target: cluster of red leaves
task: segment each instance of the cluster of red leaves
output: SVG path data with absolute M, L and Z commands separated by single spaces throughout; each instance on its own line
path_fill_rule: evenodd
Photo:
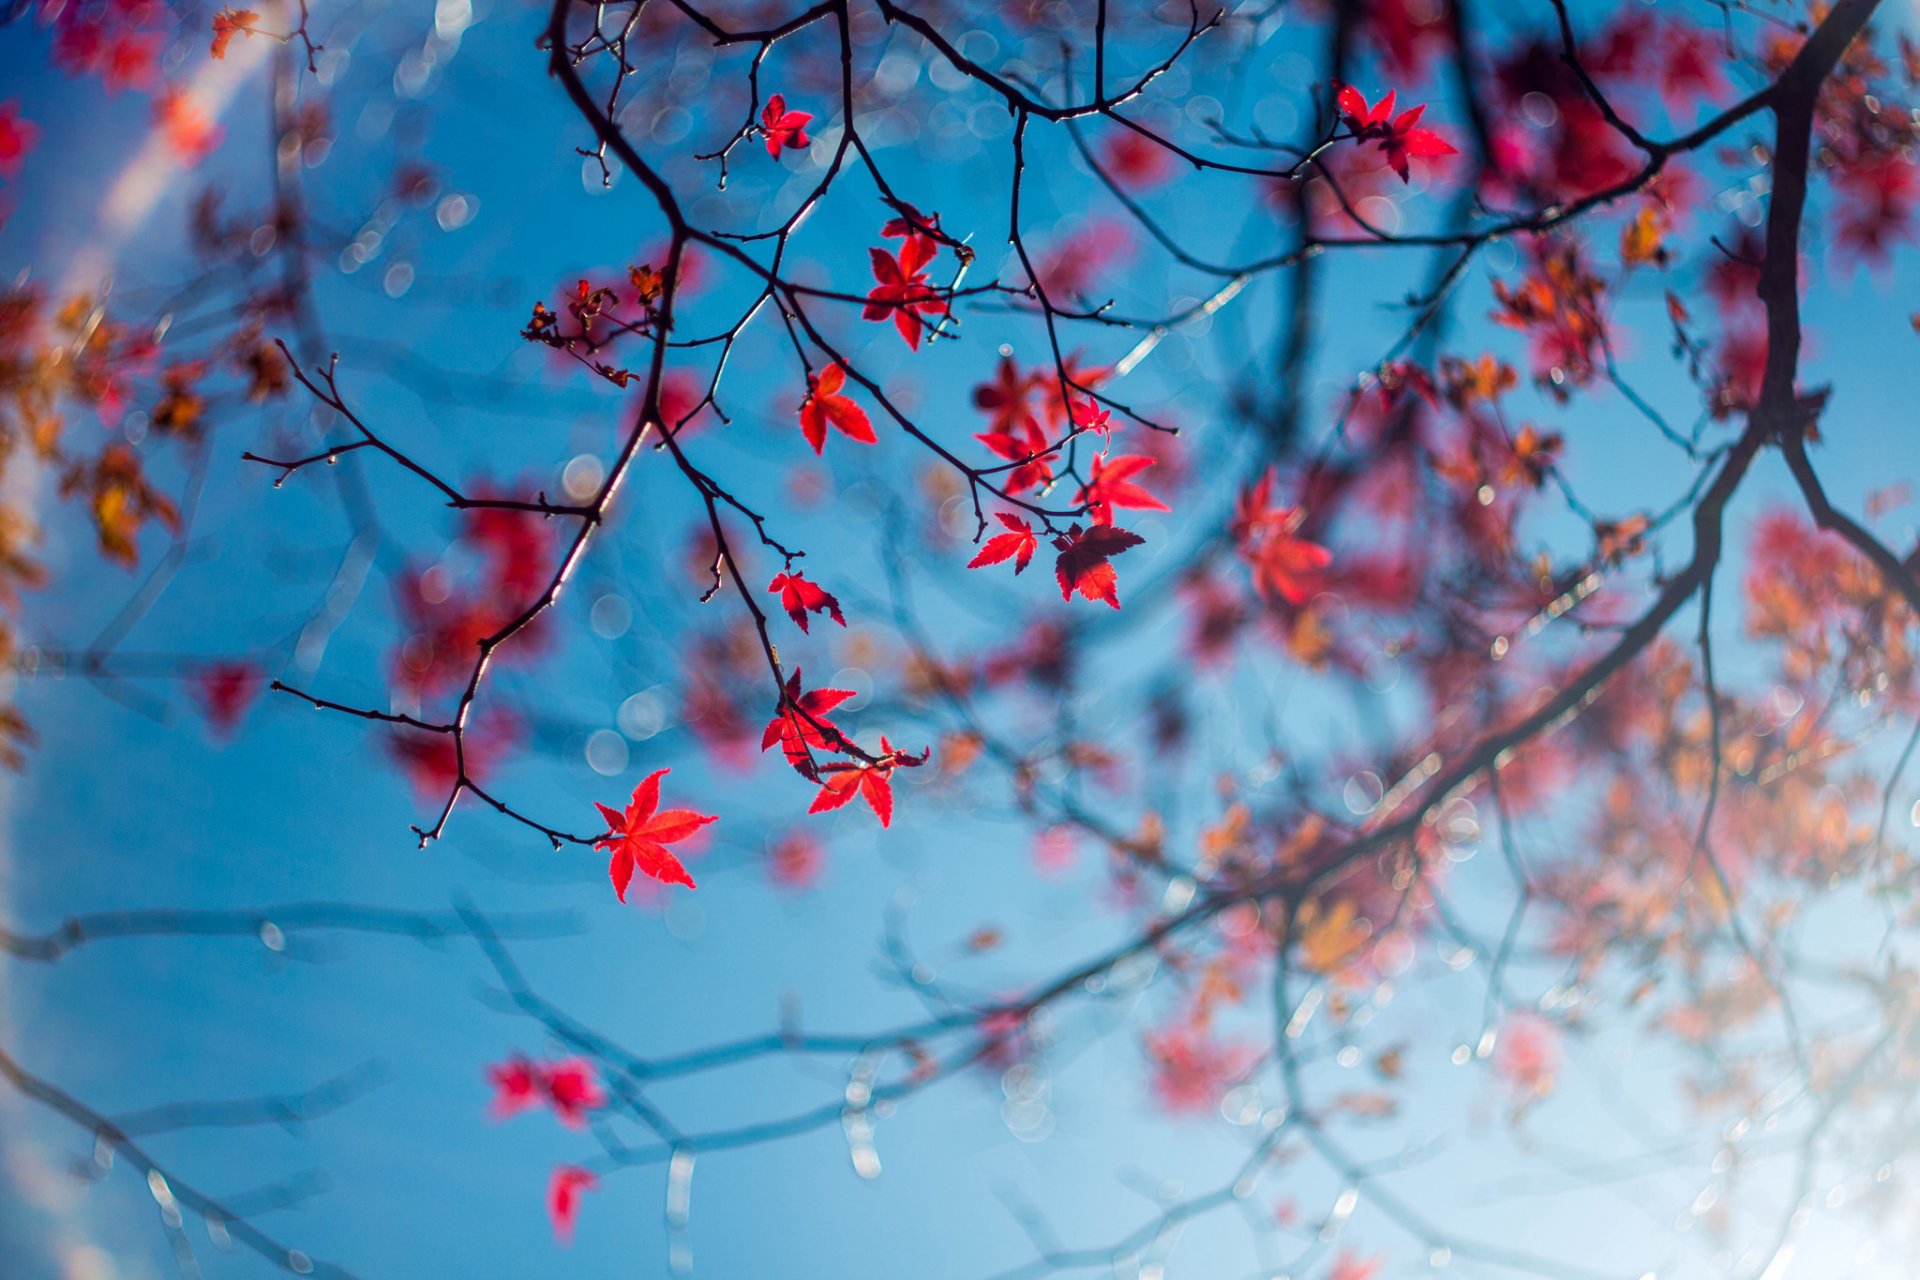
M 216 14 L 212 21 L 212 38 L 209 50 L 212 57 L 217 60 L 224 59 L 234 36 L 244 34 L 250 36 L 259 33 L 257 25 L 260 16 L 256 11 L 226 7 Z
M 1493 319 L 1528 335 L 1536 384 L 1564 401 L 1574 388 L 1586 386 L 1604 364 L 1602 348 L 1607 330 L 1601 307 L 1605 284 L 1588 270 L 1577 243 L 1539 239 L 1530 245 L 1530 272 L 1515 286 L 1499 280 L 1493 284 L 1499 305 Z
M 1051 486 L 1059 446 L 1049 440 L 1048 427 L 1101 436 L 1103 448 L 1092 457 L 1087 477 L 1076 492 L 1075 505 L 1085 510 L 1090 525 L 1072 524 L 1061 532 L 1048 528 L 1056 554 L 1056 578 L 1066 601 L 1077 595 L 1119 608 L 1113 557 L 1143 543 L 1138 535 L 1113 525 L 1115 508 L 1167 511 L 1168 506 L 1134 479 L 1160 462 L 1147 454 L 1111 455 L 1113 412 L 1092 399 L 1075 398 L 1074 388 L 1098 385 L 1106 371 L 1082 369 L 1071 359 L 1051 377 L 1036 371 L 1023 373 L 1011 357 L 1003 355 L 992 380 L 975 387 L 974 404 L 989 416 L 989 430 L 975 437 L 996 454 L 1016 465 L 1005 471 L 1007 494 Z M 994 513 L 1004 531 L 988 539 L 968 565 L 977 568 L 1013 560 L 1016 575 L 1024 571 L 1036 552 L 1040 535 L 1027 519 L 1007 513 Z
M 1082 427 L 1081 418 L 1087 419 L 1088 429 L 1111 430 L 1097 405 L 1088 404 L 1076 414 L 1075 388 L 1096 388 L 1106 377 L 1106 370 L 1082 368 L 1075 357 L 1067 357 L 1062 368 L 1047 374 L 1038 370 L 1022 372 L 1011 356 L 1003 356 L 993 379 L 974 388 L 973 403 L 989 417 L 989 429 L 975 437 L 998 457 L 1016 464 L 1006 472 L 1006 492 L 1017 495 L 1029 489 L 1044 489 L 1054 481 L 1053 459 L 1057 448 L 1050 440 L 1049 432 Z
M 1085 527 L 1075 523 L 1051 539 L 1057 553 L 1055 569 L 1063 600 L 1071 600 L 1076 592 L 1087 600 L 1102 600 L 1118 610 L 1117 575 L 1110 559 L 1144 542 L 1137 534 L 1111 525 L 1110 521 Z M 1008 531 L 991 537 L 969 563 L 971 569 L 1013 560 L 1017 576 L 1030 563 L 1038 544 L 1038 536 L 1025 519 L 998 512 L 996 517 Z
M 546 1105 L 563 1125 L 573 1129 L 585 1128 L 589 1114 L 606 1106 L 608 1098 L 592 1066 L 580 1057 L 537 1062 L 517 1053 L 505 1061 L 487 1067 L 487 1077 L 494 1090 L 490 1113 L 496 1121 L 540 1105 Z M 598 1186 L 594 1173 L 574 1165 L 557 1166 L 550 1178 L 546 1208 L 555 1237 L 563 1244 L 570 1243 L 577 1221 L 580 1194 Z
M 412 566 L 399 577 L 399 613 L 409 632 L 394 656 L 394 684 L 415 698 L 433 696 L 464 684 L 478 659 L 480 642 L 503 629 L 538 597 L 553 567 L 553 525 L 536 513 L 500 508 L 479 508 L 465 512 L 452 559 L 470 558 L 476 562 L 466 581 L 457 581 L 447 558 L 427 568 Z M 545 631 L 537 622 L 516 637 L 516 644 L 502 655 L 522 659 L 538 651 Z M 475 496 L 494 497 L 492 488 L 482 485 Z
M 107 4 L 68 4 L 43 6 L 53 22 L 53 62 L 70 74 L 97 77 L 111 95 L 125 89 L 148 91 L 159 79 L 159 58 L 175 20 L 170 6 L 157 0 L 116 0 Z
M 591 1065 L 579 1057 L 541 1062 L 516 1054 L 503 1062 L 487 1067 L 487 1076 L 495 1091 L 489 1112 L 498 1121 L 539 1105 L 546 1105 L 563 1125 L 575 1129 L 585 1128 L 588 1113 L 605 1106 L 608 1099 Z
M 785 685 L 775 714 L 763 731 L 761 746 L 763 752 L 779 743 L 788 764 L 804 778 L 820 786 L 808 813 L 826 812 L 842 807 L 857 797 L 863 799 L 885 827 L 890 825 L 893 808 L 892 776 L 896 769 L 919 767 L 930 758 L 930 748 L 916 755 L 894 747 L 883 735 L 878 755 L 863 754 L 827 717 L 836 707 L 855 696 L 854 691 L 822 688 L 804 691 L 801 671 L 797 666 Z M 815 753 L 850 757 L 821 764 Z
M 665 846 L 679 843 L 718 819 L 689 810 L 658 811 L 660 780 L 670 770 L 662 769 L 652 772 L 637 785 L 624 812 L 596 803 L 596 808 L 608 825 L 608 834 L 594 842 L 596 848 L 611 852 L 610 877 L 619 900 L 624 903 L 628 888 L 636 871 L 660 882 L 694 888 L 695 883 L 682 862 Z

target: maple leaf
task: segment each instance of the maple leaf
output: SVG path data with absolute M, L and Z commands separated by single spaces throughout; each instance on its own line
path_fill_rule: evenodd
M 211 56 L 217 60 L 224 58 L 235 35 L 243 32 L 253 34 L 260 14 L 251 10 L 237 10 L 227 6 L 214 16 L 212 23 L 213 37 L 210 49 Z
M 937 245 L 925 236 L 908 236 L 896 256 L 879 247 L 869 249 L 871 270 L 877 283 L 867 296 L 862 318 L 872 321 L 892 318 L 898 331 L 911 348 L 918 350 L 926 323 L 922 314 L 944 315 L 947 309 L 925 277 L 925 267 L 937 251 Z
M 814 118 L 810 112 L 788 111 L 784 95 L 774 93 L 769 98 L 760 115 L 760 125 L 770 157 L 778 159 L 783 149 L 807 148 L 811 141 L 803 128 Z
M 1327 548 L 1287 533 L 1277 532 L 1266 537 L 1250 555 L 1255 586 L 1264 594 L 1278 596 L 1295 605 L 1304 603 L 1318 586 L 1321 572 L 1331 563 L 1332 555 Z
M 582 1192 L 596 1189 L 598 1179 L 592 1172 L 577 1166 L 564 1165 L 555 1168 L 549 1183 L 547 1202 L 548 1213 L 556 1239 L 563 1245 L 571 1244 L 579 1206 L 579 1197 Z
M 260 690 L 263 678 L 257 667 L 245 661 L 219 662 L 194 674 L 192 691 L 211 727 L 221 736 L 230 735 Z
M 1021 373 L 1011 356 L 1002 356 L 994 378 L 975 387 L 972 398 L 975 406 L 988 414 L 991 422 L 990 434 L 1013 436 L 1040 435 L 1040 426 L 1029 404 L 1030 397 L 1040 389 L 1041 379 L 1037 373 Z
M 772 580 L 767 590 L 781 592 L 781 606 L 792 620 L 804 633 L 808 631 L 808 612 L 826 612 L 844 628 L 846 624 L 837 598 L 799 573 L 781 573 Z
M 568 1127 L 577 1129 L 585 1127 L 586 1112 L 606 1106 L 607 1098 L 590 1065 L 584 1059 L 572 1058 L 549 1064 L 542 1068 L 540 1082 L 547 1101 L 560 1121 Z
M 1322 573 L 1330 564 L 1333 556 L 1327 548 L 1295 536 L 1302 515 L 1293 508 L 1271 506 L 1275 476 L 1271 468 L 1239 495 L 1231 530 L 1240 545 L 1241 556 L 1252 568 L 1254 585 L 1264 596 L 1277 596 L 1294 605 L 1303 604 L 1321 585 Z
M 1028 489 L 1050 485 L 1053 480 L 1052 457 L 1045 434 L 1039 423 L 1029 415 L 1010 429 L 997 429 L 974 437 L 997 455 L 1017 464 L 1007 472 L 1006 493 L 1015 495 Z
M 864 797 L 884 828 L 890 825 L 893 803 L 891 785 L 887 774 L 870 766 L 841 765 L 829 767 L 823 774 L 820 790 L 808 810 L 810 815 L 842 808 L 857 795 Z
M 515 1055 L 504 1063 L 490 1065 L 487 1069 L 487 1078 L 495 1090 L 489 1113 L 496 1119 L 504 1119 L 536 1105 L 541 1101 L 538 1072 L 534 1064 L 521 1055 Z
M 625 902 L 627 888 L 636 870 L 664 883 L 696 886 L 683 864 L 665 846 L 683 840 L 717 818 L 688 810 L 658 811 L 660 780 L 669 770 L 661 768 L 639 782 L 624 813 L 596 803 L 596 807 L 609 825 L 609 835 L 594 842 L 594 848 L 613 851 L 609 872 L 619 900 Z
M 893 809 L 891 775 L 896 767 L 919 767 L 930 757 L 930 751 L 924 751 L 917 757 L 896 749 L 883 735 L 880 756 L 872 763 L 831 765 L 822 770 L 821 787 L 808 811 L 810 815 L 842 808 L 857 795 L 864 799 L 885 828 L 889 826 Z
M 15 99 L 0 104 L 0 175 L 9 178 L 17 177 L 27 154 L 34 148 L 39 132 L 37 126 L 21 117 L 19 101 Z
M 1052 375 L 1036 374 L 1044 403 L 1045 415 L 1050 422 L 1063 425 L 1071 423 L 1073 419 L 1073 406 L 1070 399 L 1072 389 L 1097 387 L 1107 380 L 1111 370 L 1093 366 L 1081 367 L 1079 353 L 1069 353 L 1060 363 Z
M 1564 440 L 1559 433 L 1543 432 L 1529 423 L 1511 440 L 1512 457 L 1504 467 L 1501 477 L 1504 484 L 1513 485 L 1524 481 L 1536 489 L 1542 487 L 1549 471 L 1553 467 Z
M 1004 513 L 996 513 L 996 517 L 1009 531 L 988 539 L 977 555 L 969 562 L 968 567 L 975 568 L 1001 563 L 1011 558 L 1015 563 L 1016 576 L 1025 570 L 1037 549 L 1037 537 L 1030 525 L 1023 519 Z
M 923 241 L 924 256 L 930 260 L 938 251 L 940 225 L 938 214 L 922 215 L 913 206 L 895 201 L 895 206 L 902 212 L 883 225 L 881 233 L 884 238 L 901 238 Z M 965 257 L 971 250 L 959 248 L 955 251 Z
M 761 748 L 763 753 L 777 742 L 781 743 L 788 763 L 804 776 L 813 779 L 815 771 L 810 759 L 810 750 L 816 748 L 837 753 L 845 749 L 846 741 L 826 717 L 837 705 L 855 696 L 852 690 L 825 689 L 801 692 L 801 671 L 797 666 L 785 687 L 780 705 L 764 731 Z
M 1117 574 L 1109 562 L 1110 558 L 1142 543 L 1144 539 L 1129 531 L 1110 525 L 1095 525 L 1084 529 L 1077 523 L 1053 540 L 1057 551 L 1056 574 L 1064 600 L 1070 600 L 1076 590 L 1087 600 L 1103 600 L 1117 610 L 1120 606 L 1117 596 Z
M 1116 507 L 1160 511 L 1171 510 L 1166 504 L 1133 482 L 1132 478 L 1157 464 L 1157 459 L 1143 455 L 1121 455 L 1110 459 L 1102 455 L 1094 455 L 1089 481 L 1077 493 L 1075 503 L 1086 507 L 1091 521 L 1097 525 L 1112 525 L 1112 509 Z
M 1113 428 L 1110 411 L 1091 401 L 1069 401 L 1071 421 L 1076 430 L 1097 433 L 1110 439 Z
M 1351 85 L 1341 85 L 1337 93 L 1337 105 L 1356 140 L 1374 140 L 1385 154 L 1390 167 L 1405 182 L 1410 180 L 1408 161 L 1410 157 L 1435 157 L 1457 153 L 1456 149 L 1434 130 L 1416 127 L 1425 109 L 1424 103 L 1394 116 L 1396 91 L 1390 90 L 1373 106 Z
M 850 438 L 863 443 L 876 444 L 877 439 L 867 414 L 849 397 L 841 393 L 847 373 L 842 366 L 835 364 L 808 378 L 809 391 L 799 410 L 799 419 L 803 434 L 818 456 L 822 453 L 829 423 Z

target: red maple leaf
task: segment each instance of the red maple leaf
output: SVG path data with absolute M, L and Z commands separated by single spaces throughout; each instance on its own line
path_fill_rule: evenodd
M 1111 525 L 1113 507 L 1162 511 L 1171 510 L 1166 504 L 1133 482 L 1133 477 L 1158 464 L 1156 459 L 1142 455 L 1122 455 L 1109 459 L 1102 455 L 1094 455 L 1089 481 L 1078 492 L 1074 501 L 1087 507 L 1090 520 L 1097 525 Z
M 924 249 L 926 258 L 930 260 L 938 249 L 939 214 L 922 215 L 911 205 L 895 202 L 900 214 L 884 224 L 881 233 L 884 238 L 915 239 L 925 241 Z
M 1117 574 L 1109 562 L 1110 558 L 1142 543 L 1143 539 L 1129 531 L 1110 525 L 1095 525 L 1085 529 L 1075 523 L 1066 533 L 1055 538 L 1054 544 L 1059 553 L 1056 562 L 1056 575 L 1065 600 L 1070 600 L 1076 590 L 1087 600 L 1103 600 L 1116 610 L 1120 607 L 1117 595 Z
M 893 801 L 890 781 L 886 773 L 868 766 L 841 765 L 831 767 L 823 773 L 820 790 L 809 808 L 808 813 L 820 813 L 841 808 L 858 795 L 864 797 L 884 828 L 890 825 Z
M 1078 352 L 1068 354 L 1060 362 L 1052 375 L 1036 375 L 1042 393 L 1044 414 L 1049 422 L 1064 426 L 1073 421 L 1072 397 L 1076 391 L 1089 390 L 1104 383 L 1112 370 L 1093 366 L 1082 367 Z
M 1007 494 L 1014 495 L 1031 488 L 1048 486 L 1053 480 L 1052 457 L 1045 434 L 1038 423 L 1029 415 L 1017 421 L 1009 430 L 997 429 L 974 437 L 997 455 L 1017 464 L 1008 471 L 1005 489 Z
M 918 350 L 926 323 L 922 318 L 923 314 L 943 316 L 947 309 L 925 277 L 925 267 L 937 251 L 937 245 L 925 236 L 908 236 L 896 256 L 879 247 L 869 249 L 871 268 L 877 283 L 867 296 L 862 317 L 873 322 L 891 317 L 901 335 L 911 348 Z
M 801 670 L 796 668 L 785 687 L 781 703 L 763 733 L 762 752 L 781 742 L 787 762 L 804 776 L 811 779 L 817 775 L 810 758 L 810 751 L 815 748 L 837 753 L 845 749 L 846 741 L 826 717 L 828 712 L 856 694 L 852 690 L 820 689 L 801 692 Z
M 804 632 L 808 631 L 808 612 L 826 612 L 844 628 L 846 624 L 837 598 L 799 573 L 781 573 L 772 580 L 767 591 L 780 591 L 782 607 L 795 624 Z
M 1041 380 L 1036 373 L 1021 373 L 1011 356 L 1003 356 L 998 364 L 994 380 L 977 385 L 973 393 L 974 405 L 989 414 L 991 424 L 989 434 L 1038 436 L 1041 429 L 1028 401 L 1039 388 Z
M 1294 605 L 1303 604 L 1319 586 L 1322 571 L 1331 563 L 1331 553 L 1326 547 L 1276 531 L 1247 552 L 1256 588 L 1266 595 L 1277 595 Z
M 262 687 L 262 677 L 257 667 L 243 660 L 216 663 L 196 673 L 192 680 L 192 692 L 211 728 L 222 738 L 231 734 Z
M 1423 103 L 1397 115 L 1393 115 L 1396 93 L 1391 90 L 1371 107 L 1353 86 L 1343 85 L 1338 89 L 1337 104 L 1356 140 L 1375 140 L 1386 156 L 1389 165 L 1404 182 L 1410 181 L 1408 159 L 1412 157 L 1434 157 L 1456 153 L 1456 149 L 1434 130 L 1416 127 L 1425 107 Z
M 822 453 L 829 423 L 855 441 L 870 444 L 877 443 L 877 438 L 866 413 L 849 397 L 840 393 L 847 374 L 842 366 L 835 364 L 808 378 L 809 392 L 799 409 L 799 419 L 803 434 L 818 456 Z
M 777 161 L 783 149 L 807 147 L 811 140 L 803 130 L 813 117 L 811 113 L 788 110 L 783 94 L 773 94 L 769 98 L 760 116 L 760 125 L 769 155 Z
M 584 1059 L 571 1058 L 562 1061 L 546 1064 L 541 1073 L 541 1082 L 546 1099 L 560 1121 L 572 1129 L 584 1128 L 586 1121 L 586 1112 L 606 1106 L 607 1098 L 594 1074 L 593 1069 Z
M 891 775 L 896 767 L 918 767 L 929 759 L 930 751 L 924 751 L 917 757 L 898 750 L 883 736 L 880 756 L 872 763 L 831 765 L 822 770 L 821 788 L 807 812 L 815 814 L 841 808 L 857 796 L 863 797 L 884 828 L 889 826 L 893 809 Z
M 660 769 L 647 776 L 638 784 L 624 813 L 596 803 L 596 807 L 609 825 L 609 835 L 593 842 L 595 848 L 612 851 L 610 874 L 618 899 L 624 903 L 627 889 L 636 870 L 664 883 L 696 887 L 684 865 L 665 846 L 685 839 L 703 826 L 716 821 L 716 817 L 687 810 L 658 811 L 660 779 L 670 770 Z
M 1097 433 L 1109 439 L 1114 428 L 1111 418 L 1111 411 L 1090 400 L 1086 401 L 1070 401 L 1070 415 L 1073 426 L 1079 431 Z
M 564 1165 L 556 1168 L 549 1183 L 547 1209 L 555 1236 L 562 1245 L 570 1244 L 578 1212 L 580 1193 L 597 1188 L 597 1177 L 591 1171 L 575 1166 Z
M 1010 531 L 989 538 L 977 555 L 969 562 L 968 567 L 975 568 L 1001 563 L 1011 558 L 1015 563 L 1016 576 L 1023 571 L 1031 561 L 1037 546 L 1037 536 L 1026 520 L 1004 513 L 996 513 L 996 518 Z
M 1264 595 L 1279 597 L 1294 605 L 1303 604 L 1322 584 L 1324 571 L 1333 560 L 1329 549 L 1295 536 L 1302 517 L 1294 508 L 1271 506 L 1275 477 L 1271 469 L 1239 495 L 1231 529 L 1240 546 L 1241 554 L 1253 571 L 1254 586 Z
M 487 1069 L 487 1076 L 495 1091 L 490 1110 L 495 1119 L 504 1119 L 538 1104 L 541 1099 L 537 1066 L 523 1056 L 515 1055 L 504 1063 L 490 1065 Z

